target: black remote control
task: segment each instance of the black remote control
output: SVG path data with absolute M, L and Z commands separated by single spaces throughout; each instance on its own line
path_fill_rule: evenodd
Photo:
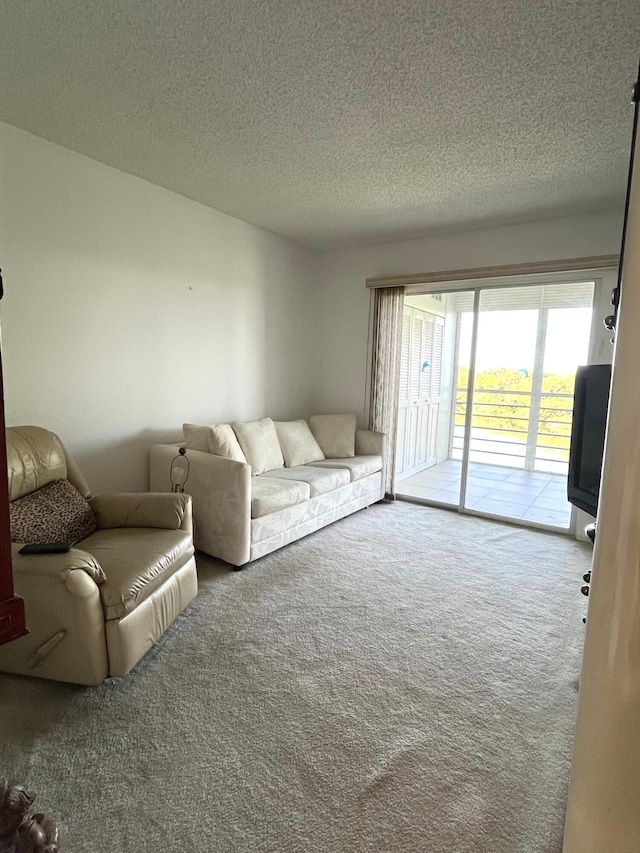
M 53 543 L 25 544 L 19 551 L 20 554 L 38 554 L 61 553 L 68 552 L 73 543 L 69 542 L 51 542 Z

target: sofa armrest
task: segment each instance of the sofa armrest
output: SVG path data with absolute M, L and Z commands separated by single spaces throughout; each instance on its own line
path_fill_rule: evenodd
M 384 460 L 386 457 L 386 448 L 387 438 L 385 434 L 371 430 L 357 429 L 356 434 L 355 451 L 357 455 L 374 455 L 381 456 Z
M 242 565 L 249 560 L 251 512 L 251 465 L 207 453 L 188 449 L 186 455 L 189 462 L 189 472 L 185 487 L 186 492 L 193 497 L 194 537 L 196 548 L 235 565 Z M 170 487 L 169 473 L 171 461 L 176 455 L 176 445 L 153 445 L 150 451 L 150 489 L 162 491 Z
M 156 528 L 173 530 L 182 529 L 191 532 L 192 528 L 191 507 L 191 499 L 188 494 L 176 493 L 121 493 L 115 494 L 99 495 L 90 499 L 89 503 L 96 516 L 99 529 L 134 527 Z

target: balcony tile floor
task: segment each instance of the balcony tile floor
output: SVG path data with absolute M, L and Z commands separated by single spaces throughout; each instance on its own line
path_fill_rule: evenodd
M 480 463 L 471 463 L 467 480 L 467 507 L 474 510 L 569 529 L 571 506 L 566 499 L 566 477 L 558 474 L 532 472 Z M 456 460 L 448 460 L 403 480 L 396 481 L 396 491 L 398 495 L 409 498 L 413 497 L 457 505 L 459 496 L 461 463 Z

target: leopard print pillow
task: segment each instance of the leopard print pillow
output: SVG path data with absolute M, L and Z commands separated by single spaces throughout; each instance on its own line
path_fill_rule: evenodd
M 11 538 L 13 542 L 19 542 L 39 544 L 54 542 L 76 542 L 92 534 L 97 528 L 97 521 L 94 513 L 87 501 L 67 479 L 59 479 L 10 503 Z

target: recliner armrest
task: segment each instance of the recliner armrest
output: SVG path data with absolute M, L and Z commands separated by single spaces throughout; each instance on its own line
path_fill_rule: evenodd
M 144 527 L 176 530 L 183 529 L 191 532 L 192 527 L 191 512 L 191 495 L 180 493 L 119 493 L 116 494 L 99 495 L 90 499 L 89 503 L 96 516 L 99 529 L 134 527 Z
M 80 548 L 71 548 L 68 552 L 31 555 L 18 555 L 21 544 L 16 542 L 12 547 L 12 558 L 16 594 L 24 599 L 28 635 L 0 647 L 0 670 L 89 685 L 99 685 L 109 673 L 104 614 L 99 585 L 106 579 L 99 563 L 89 554 Z
M 15 575 L 24 575 L 50 577 L 60 576 L 63 581 L 68 585 L 70 573 L 77 570 L 82 570 L 97 584 L 103 583 L 106 579 L 105 573 L 100 565 L 91 554 L 79 548 L 71 548 L 67 553 L 25 554 L 18 553 L 23 543 L 12 543 L 12 564 Z

